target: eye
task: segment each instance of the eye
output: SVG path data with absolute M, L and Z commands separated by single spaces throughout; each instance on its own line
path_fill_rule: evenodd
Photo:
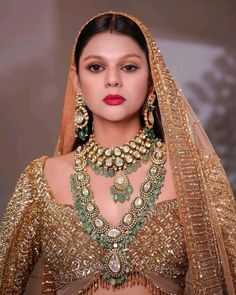
M 123 66 L 123 69 L 127 72 L 133 72 L 137 70 L 139 68 L 137 66 L 132 64 L 128 64 L 128 65 Z
M 102 71 L 103 69 L 103 68 L 101 65 L 97 64 L 91 64 L 93 65 L 89 65 L 88 68 L 91 72 L 93 72 L 97 73 Z

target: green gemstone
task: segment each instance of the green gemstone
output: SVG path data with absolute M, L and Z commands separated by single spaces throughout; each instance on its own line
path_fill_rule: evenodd
M 74 203 L 77 208 L 77 206 L 80 207 L 80 201 L 79 200 L 75 200 L 75 203 Z
M 123 275 L 122 277 L 118 278 L 117 281 L 118 284 L 121 284 L 124 279 Z
M 114 169 L 108 169 L 108 175 L 111 177 L 115 175 L 115 173 Z
M 101 240 L 100 243 L 103 247 L 104 246 L 106 245 L 106 242 L 103 240 Z
M 98 174 L 100 174 L 100 169 L 96 167 L 94 168 L 93 168 L 95 173 Z
M 133 172 L 133 168 L 132 165 L 128 165 L 126 170 L 128 174 L 131 174 Z
M 147 131 L 147 137 L 151 140 L 155 139 L 155 133 L 153 128 L 152 128 L 148 130 Z
M 123 203 L 126 199 L 124 195 L 118 195 L 117 201 L 118 199 L 118 201 Z
M 128 186 L 127 191 L 130 195 L 133 191 L 133 188 L 130 186 Z
M 138 230 L 136 226 L 133 230 L 133 234 L 136 235 L 138 232 Z
M 150 208 L 151 207 L 153 202 L 149 200 L 148 200 L 147 204 Z
M 148 161 L 148 155 L 144 155 L 143 157 L 143 161 L 146 162 Z
M 86 228 L 89 234 L 90 233 L 92 232 L 92 227 L 91 226 L 87 226 L 87 228 Z
M 85 131 L 86 134 L 89 130 L 89 126 L 87 124 L 84 129 Z
M 81 221 L 84 221 L 82 222 L 86 221 L 86 217 L 84 216 L 80 216 Z
M 80 128 L 77 134 L 78 136 L 81 140 L 85 140 L 86 138 L 86 133 L 81 129 Z

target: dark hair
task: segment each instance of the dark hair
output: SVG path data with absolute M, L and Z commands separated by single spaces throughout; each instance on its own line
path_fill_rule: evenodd
M 146 40 L 141 30 L 135 22 L 129 18 L 123 15 L 116 15 L 111 13 L 107 13 L 99 16 L 91 20 L 82 30 L 77 40 L 75 48 L 74 56 L 77 74 L 79 71 L 79 60 L 84 48 L 92 37 L 100 33 L 113 32 L 131 37 L 138 44 L 145 54 L 149 65 L 148 49 L 147 45 Z M 155 133 L 159 138 L 163 139 L 164 136 L 158 103 L 156 101 L 154 112 L 154 116 L 155 124 L 154 122 L 155 129 Z M 89 115 L 89 124 L 88 122 L 89 135 L 92 131 L 92 126 L 93 122 L 92 115 L 91 111 L 87 108 Z M 83 145 L 86 141 L 82 141 L 79 137 L 77 137 L 73 146 L 73 150 L 77 148 L 79 145 Z M 151 72 L 149 75 L 149 84 L 152 85 Z M 141 124 L 144 126 L 143 118 L 141 118 Z M 149 67 L 150 70 L 150 64 Z
M 84 48 L 92 37 L 99 33 L 112 32 L 123 34 L 129 36 L 137 42 L 140 47 L 144 52 L 148 61 L 148 49 L 146 43 L 145 37 L 140 29 L 135 23 L 135 22 L 128 18 L 122 15 L 105 14 L 99 16 L 95 18 L 86 25 L 81 32 L 78 39 L 76 44 L 74 58 L 75 56 L 75 63 L 77 71 L 79 71 L 79 60 L 81 55 Z

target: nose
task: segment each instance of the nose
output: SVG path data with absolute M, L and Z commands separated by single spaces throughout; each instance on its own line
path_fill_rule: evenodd
M 122 81 L 117 70 L 112 70 L 108 72 L 106 78 L 105 83 L 105 87 L 121 87 L 122 85 Z

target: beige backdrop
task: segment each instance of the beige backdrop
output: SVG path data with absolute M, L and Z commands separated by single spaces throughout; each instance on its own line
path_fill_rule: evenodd
M 133 14 L 138 17 L 150 28 L 158 43 L 169 67 L 178 83 L 183 90 L 202 120 L 215 147 L 221 156 L 231 181 L 236 191 L 236 151 L 235 118 L 236 104 L 236 2 L 232 0 L 222 0 L 203 1 L 187 0 L 169 1 L 163 0 L 103 1 L 49 0 L 45 1 L 29 0 L 16 1 L 12 0 L 0 0 L 0 127 L 1 143 L 0 182 L 1 194 L 0 213 L 4 210 L 20 173 L 31 160 L 45 154 L 52 155 L 56 143 L 71 48 L 78 29 L 86 20 L 98 12 L 110 10 L 121 10 Z

